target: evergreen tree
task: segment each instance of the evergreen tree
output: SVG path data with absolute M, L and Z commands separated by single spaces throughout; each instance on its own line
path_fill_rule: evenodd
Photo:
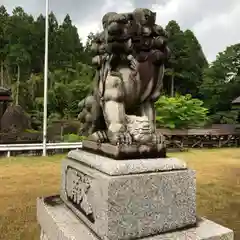
M 204 98 L 205 104 L 209 109 L 212 116 L 213 122 L 220 123 L 231 123 L 237 120 L 237 113 L 231 112 L 231 103 L 236 97 L 240 96 L 240 43 L 232 46 L 227 47 L 226 50 L 218 54 L 217 59 L 212 63 L 210 67 L 205 69 L 204 74 L 203 82 L 201 86 L 201 93 Z
M 4 70 L 6 66 L 6 60 L 8 44 L 7 31 L 9 16 L 4 6 L 0 6 L 0 82 L 1 86 L 7 85 L 6 84 Z
M 202 84 L 203 80 L 203 73 L 204 69 L 208 67 L 208 63 L 201 46 L 194 34 L 191 30 L 186 30 L 184 33 L 186 50 L 187 54 L 187 58 L 185 61 L 184 72 L 185 70 L 184 77 L 185 75 L 184 82 L 184 88 L 187 84 L 189 92 L 187 90 L 187 93 L 191 93 L 193 97 L 198 97 L 199 95 L 199 86 Z
M 182 94 L 190 94 L 194 97 L 198 97 L 199 87 L 202 81 L 202 76 L 203 70 L 208 64 L 201 47 L 193 32 L 187 29 L 184 33 L 180 28 L 180 27 L 176 21 L 170 21 L 166 27 L 166 31 L 168 32 L 169 36 L 169 46 L 172 52 L 170 60 L 167 65 L 166 76 L 164 80 L 164 91 L 173 96 L 175 92 Z
M 71 17 L 67 14 L 62 24 L 59 29 L 59 31 L 61 42 L 60 48 L 61 50 L 61 56 L 58 56 L 63 60 L 63 64 L 67 65 L 76 66 L 76 63 L 82 60 L 83 52 L 83 46 L 79 38 L 78 32 L 76 27 L 72 25 Z

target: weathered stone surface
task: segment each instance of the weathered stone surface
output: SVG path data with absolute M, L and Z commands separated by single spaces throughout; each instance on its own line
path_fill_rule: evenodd
M 41 240 L 100 240 L 100 238 L 98 237 L 68 209 L 65 205 L 61 203 L 54 206 L 47 205 L 41 197 L 37 201 L 37 215 L 38 221 L 42 230 L 43 235 Z M 145 238 L 142 238 L 142 240 L 233 240 L 234 238 L 233 231 L 227 228 L 221 226 L 213 222 L 206 219 L 201 219 L 201 220 L 196 227 L 179 231 L 175 231 L 171 233 L 167 233 L 149 237 Z M 105 237 L 101 239 L 110 240 Z
M 132 174 L 140 174 L 150 172 L 157 172 L 177 170 L 182 170 L 187 169 L 186 163 L 176 158 L 168 158 L 142 159 L 124 160 L 118 161 L 111 158 L 106 157 L 80 150 L 73 150 L 68 153 L 68 158 L 73 159 L 77 162 L 81 163 L 108 175 L 115 176 L 125 175 Z
M 46 234 L 42 229 L 41 231 L 40 240 L 49 240 L 48 236 Z
M 74 212 L 81 219 L 102 239 L 119 240 L 123 240 L 131 238 L 138 238 L 173 230 L 192 225 L 196 223 L 196 200 L 195 177 L 195 171 L 185 169 L 185 166 L 175 159 L 142 160 L 116 161 L 105 158 L 98 159 L 99 157 L 80 151 L 74 156 L 79 160 L 67 159 L 63 161 L 63 168 L 61 194 L 63 200 Z M 97 163 L 98 161 L 100 170 L 95 169 L 98 167 Z M 112 176 L 105 174 L 110 172 Z M 69 156 L 74 157 L 72 152 Z

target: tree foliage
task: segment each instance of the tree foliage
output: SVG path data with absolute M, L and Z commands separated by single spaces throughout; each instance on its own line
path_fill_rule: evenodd
M 213 62 L 210 67 L 205 69 L 204 74 L 204 80 L 201 86 L 201 93 L 203 97 L 206 107 L 208 107 L 212 116 L 212 121 L 216 123 L 234 123 L 237 119 L 237 115 L 236 111 L 231 111 L 231 103 L 236 97 L 240 96 L 240 43 L 232 46 L 227 47 L 226 50 L 218 54 L 216 61 Z
M 170 21 L 166 27 L 169 34 L 169 46 L 172 52 L 171 58 L 166 67 L 166 74 L 164 78 L 163 92 L 167 95 L 183 94 L 181 95 L 191 94 L 194 98 L 198 97 L 204 100 L 205 106 L 209 108 L 212 122 L 236 122 L 237 112 L 231 111 L 231 100 L 240 95 L 239 85 L 240 51 L 239 44 L 227 48 L 224 52 L 219 54 L 216 61 L 209 66 L 200 44 L 192 31 L 188 30 L 183 31 L 176 21 Z M 20 7 L 15 8 L 11 14 L 7 13 L 5 6 L 0 6 L 0 86 L 12 88 L 14 103 L 21 105 L 31 116 L 37 126 L 41 126 L 43 107 L 43 93 L 44 83 L 43 79 L 44 63 L 45 18 L 42 14 L 35 18 L 26 12 Z M 91 90 L 94 73 L 91 63 L 92 52 L 90 46 L 95 34 L 90 32 L 85 47 L 79 37 L 77 29 L 72 22 L 71 17 L 67 14 L 62 22 L 58 21 L 55 15 L 52 11 L 49 15 L 49 58 L 48 101 L 48 113 L 49 119 L 64 118 L 73 118 L 77 116 L 78 110 L 77 105 Z M 190 108 L 189 114 L 196 110 L 199 115 L 199 121 L 203 123 L 205 111 L 198 100 L 187 97 L 181 97 L 177 95 L 175 98 L 162 97 L 157 103 L 158 111 L 158 123 L 166 126 L 169 119 L 168 127 L 184 127 L 191 123 L 195 123 L 183 109 Z M 180 113 L 181 118 L 169 114 L 167 109 L 174 108 L 173 112 L 183 111 L 183 117 Z M 193 108 L 193 102 L 200 105 L 197 110 Z M 188 105 L 179 109 L 175 106 L 181 106 L 186 103 Z
M 192 98 L 192 96 L 190 95 L 181 96 L 183 95 L 178 95 L 175 97 L 168 97 L 164 96 L 160 97 L 156 104 L 156 109 L 157 115 L 156 120 L 159 127 L 164 127 L 173 129 L 178 128 L 198 127 L 202 126 L 206 123 L 207 119 L 207 114 L 208 110 L 203 107 L 203 103 L 201 100 Z
M 10 87 L 12 90 L 15 104 L 19 104 L 31 114 L 33 119 L 40 124 L 42 117 L 43 103 L 43 94 L 44 82 L 43 73 L 44 67 L 45 21 L 45 17 L 41 15 L 35 19 L 20 7 L 15 8 L 10 16 L 4 6 L 0 6 L 0 85 L 6 87 Z M 91 66 L 87 65 L 90 61 L 87 53 L 90 49 L 85 49 L 79 37 L 77 29 L 72 23 L 70 16 L 68 14 L 60 24 L 52 11 L 49 15 L 49 59 L 48 116 L 71 117 L 75 117 L 77 113 L 77 103 L 86 96 L 91 89 L 91 83 L 93 78 L 94 72 Z
M 172 53 L 170 60 L 166 67 L 167 67 L 166 76 L 164 80 L 164 88 L 165 92 L 169 95 L 173 95 L 170 90 L 172 87 L 172 91 L 184 95 L 189 93 L 195 97 L 197 97 L 199 92 L 199 87 L 202 82 L 202 77 L 203 69 L 208 66 L 208 63 L 200 45 L 197 39 L 194 34 L 191 30 L 181 31 L 180 27 L 176 21 L 170 21 L 166 27 L 166 31 L 168 32 L 169 36 L 169 47 Z

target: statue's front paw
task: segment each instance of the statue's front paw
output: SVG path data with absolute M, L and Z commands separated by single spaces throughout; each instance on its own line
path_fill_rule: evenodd
M 165 136 L 160 133 L 152 133 L 152 142 L 155 144 L 164 144 L 165 140 Z
M 116 133 L 112 134 L 111 139 L 110 137 L 110 142 L 115 145 L 121 145 L 125 144 L 127 145 L 131 145 L 133 141 L 133 138 L 130 133 L 126 132 L 119 132 L 121 133 Z
M 108 139 L 107 135 L 105 131 L 97 131 L 95 132 L 91 135 L 88 137 L 88 140 L 96 142 L 103 143 L 108 141 Z

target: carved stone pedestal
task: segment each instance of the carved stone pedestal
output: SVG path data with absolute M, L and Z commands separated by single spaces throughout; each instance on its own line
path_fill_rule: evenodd
M 196 223 L 196 211 L 195 172 L 186 168 L 185 164 L 177 159 L 168 158 L 158 159 L 124 160 L 116 160 L 80 150 L 70 152 L 67 159 L 63 161 L 61 196 L 66 205 L 70 207 L 77 216 L 101 238 L 116 240 L 123 240 L 131 238 L 138 238 L 192 225 Z
M 63 202 L 55 205 L 49 204 L 47 199 L 39 198 L 37 201 L 37 216 L 39 223 L 41 227 L 41 235 L 40 240 L 102 240 L 80 220 L 76 216 Z M 213 222 L 206 219 L 200 219 L 196 227 L 189 228 L 171 232 L 172 233 L 165 233 L 147 237 L 145 238 L 141 238 L 141 240 L 233 240 L 233 233 L 231 230 L 221 226 Z M 108 240 L 105 236 L 104 240 Z
M 222 236 L 229 236 L 223 239 L 233 239 L 231 231 L 206 220 L 197 221 L 196 212 L 196 190 L 195 171 L 188 169 L 185 163 L 175 158 L 164 158 L 129 160 L 116 160 L 80 150 L 74 150 L 69 153 L 67 158 L 63 161 L 61 189 L 60 198 L 56 197 L 52 197 L 38 200 L 38 219 L 42 229 L 42 239 L 53 240 L 62 239 L 91 240 L 119 240 L 150 239 L 154 240 L 171 239 L 181 240 L 188 239 L 209 239 L 220 240 Z M 219 228 L 219 235 L 215 232 Z M 205 233 L 206 229 L 210 232 Z

